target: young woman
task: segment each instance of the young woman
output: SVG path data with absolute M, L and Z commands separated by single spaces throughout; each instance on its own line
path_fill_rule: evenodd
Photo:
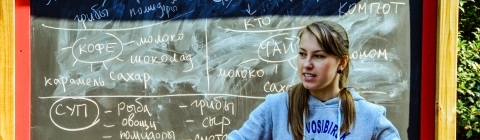
M 250 140 L 267 139 L 293 139 L 298 140 L 302 139 L 311 140 L 315 139 L 320 140 L 352 140 L 375 140 L 379 139 L 384 140 L 393 140 L 400 139 L 397 129 L 392 124 L 385 116 L 386 110 L 384 107 L 370 103 L 362 98 L 354 88 L 349 88 L 345 87 L 349 72 L 349 59 L 348 54 L 349 42 L 347 34 L 343 27 L 335 22 L 329 21 L 319 21 L 311 24 L 300 30 L 298 34 L 300 38 L 299 50 L 297 59 L 298 73 L 302 83 L 295 85 L 289 89 L 288 93 L 281 93 L 268 95 L 265 101 L 260 105 L 251 113 L 249 118 L 239 130 L 234 130 L 228 135 L 227 139 L 246 139 Z

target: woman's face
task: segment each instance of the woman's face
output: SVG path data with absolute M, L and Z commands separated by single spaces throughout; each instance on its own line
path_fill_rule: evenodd
M 337 70 L 339 70 L 340 60 L 336 56 L 328 54 L 321 48 L 315 36 L 309 31 L 305 31 L 302 36 L 300 40 L 299 53 L 297 59 L 298 73 L 301 80 L 305 88 L 311 91 L 323 91 L 326 89 L 334 89 L 336 86 L 338 89 L 338 80 L 336 80 Z

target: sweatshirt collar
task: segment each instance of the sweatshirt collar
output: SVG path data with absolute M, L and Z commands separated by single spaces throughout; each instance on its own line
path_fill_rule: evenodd
M 339 98 L 337 97 L 331 99 L 324 102 L 323 102 L 312 95 L 309 95 L 309 100 L 308 102 L 311 107 L 316 107 L 333 106 L 338 106 L 339 102 Z M 356 88 L 347 87 L 347 91 L 348 89 L 352 95 L 354 99 L 354 101 L 364 100 L 364 98 L 354 89 Z

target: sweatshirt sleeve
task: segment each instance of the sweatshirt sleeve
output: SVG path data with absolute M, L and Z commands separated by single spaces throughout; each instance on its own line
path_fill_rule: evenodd
M 255 140 L 268 139 L 272 139 L 272 121 L 270 104 L 268 102 L 268 97 L 267 95 L 267 99 L 251 112 L 248 119 L 243 125 L 240 129 L 232 131 L 227 137 L 227 140 Z
M 382 106 L 380 112 L 377 122 L 374 135 L 375 138 L 373 139 L 378 140 L 400 140 L 399 132 L 398 131 L 394 126 L 386 117 L 386 111 L 385 107 Z

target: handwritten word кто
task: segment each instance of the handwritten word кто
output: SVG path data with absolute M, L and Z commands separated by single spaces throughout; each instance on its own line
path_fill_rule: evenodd
M 250 17 L 247 21 L 247 19 L 244 19 L 244 22 L 245 30 L 248 30 L 248 27 L 255 27 L 255 25 L 259 26 L 260 27 L 266 26 L 272 23 L 271 22 L 271 21 L 269 17 L 264 17 L 266 18 L 257 18 L 253 19 L 253 22 L 251 18 Z
M 150 79 L 150 75 L 147 73 L 143 73 L 143 75 L 136 73 L 116 73 L 112 71 L 112 72 L 109 73 L 110 79 L 115 81 L 118 80 L 123 80 L 127 82 L 130 81 L 137 81 L 142 82 L 144 83 L 144 87 L 146 90 L 147 86 L 147 83 Z

